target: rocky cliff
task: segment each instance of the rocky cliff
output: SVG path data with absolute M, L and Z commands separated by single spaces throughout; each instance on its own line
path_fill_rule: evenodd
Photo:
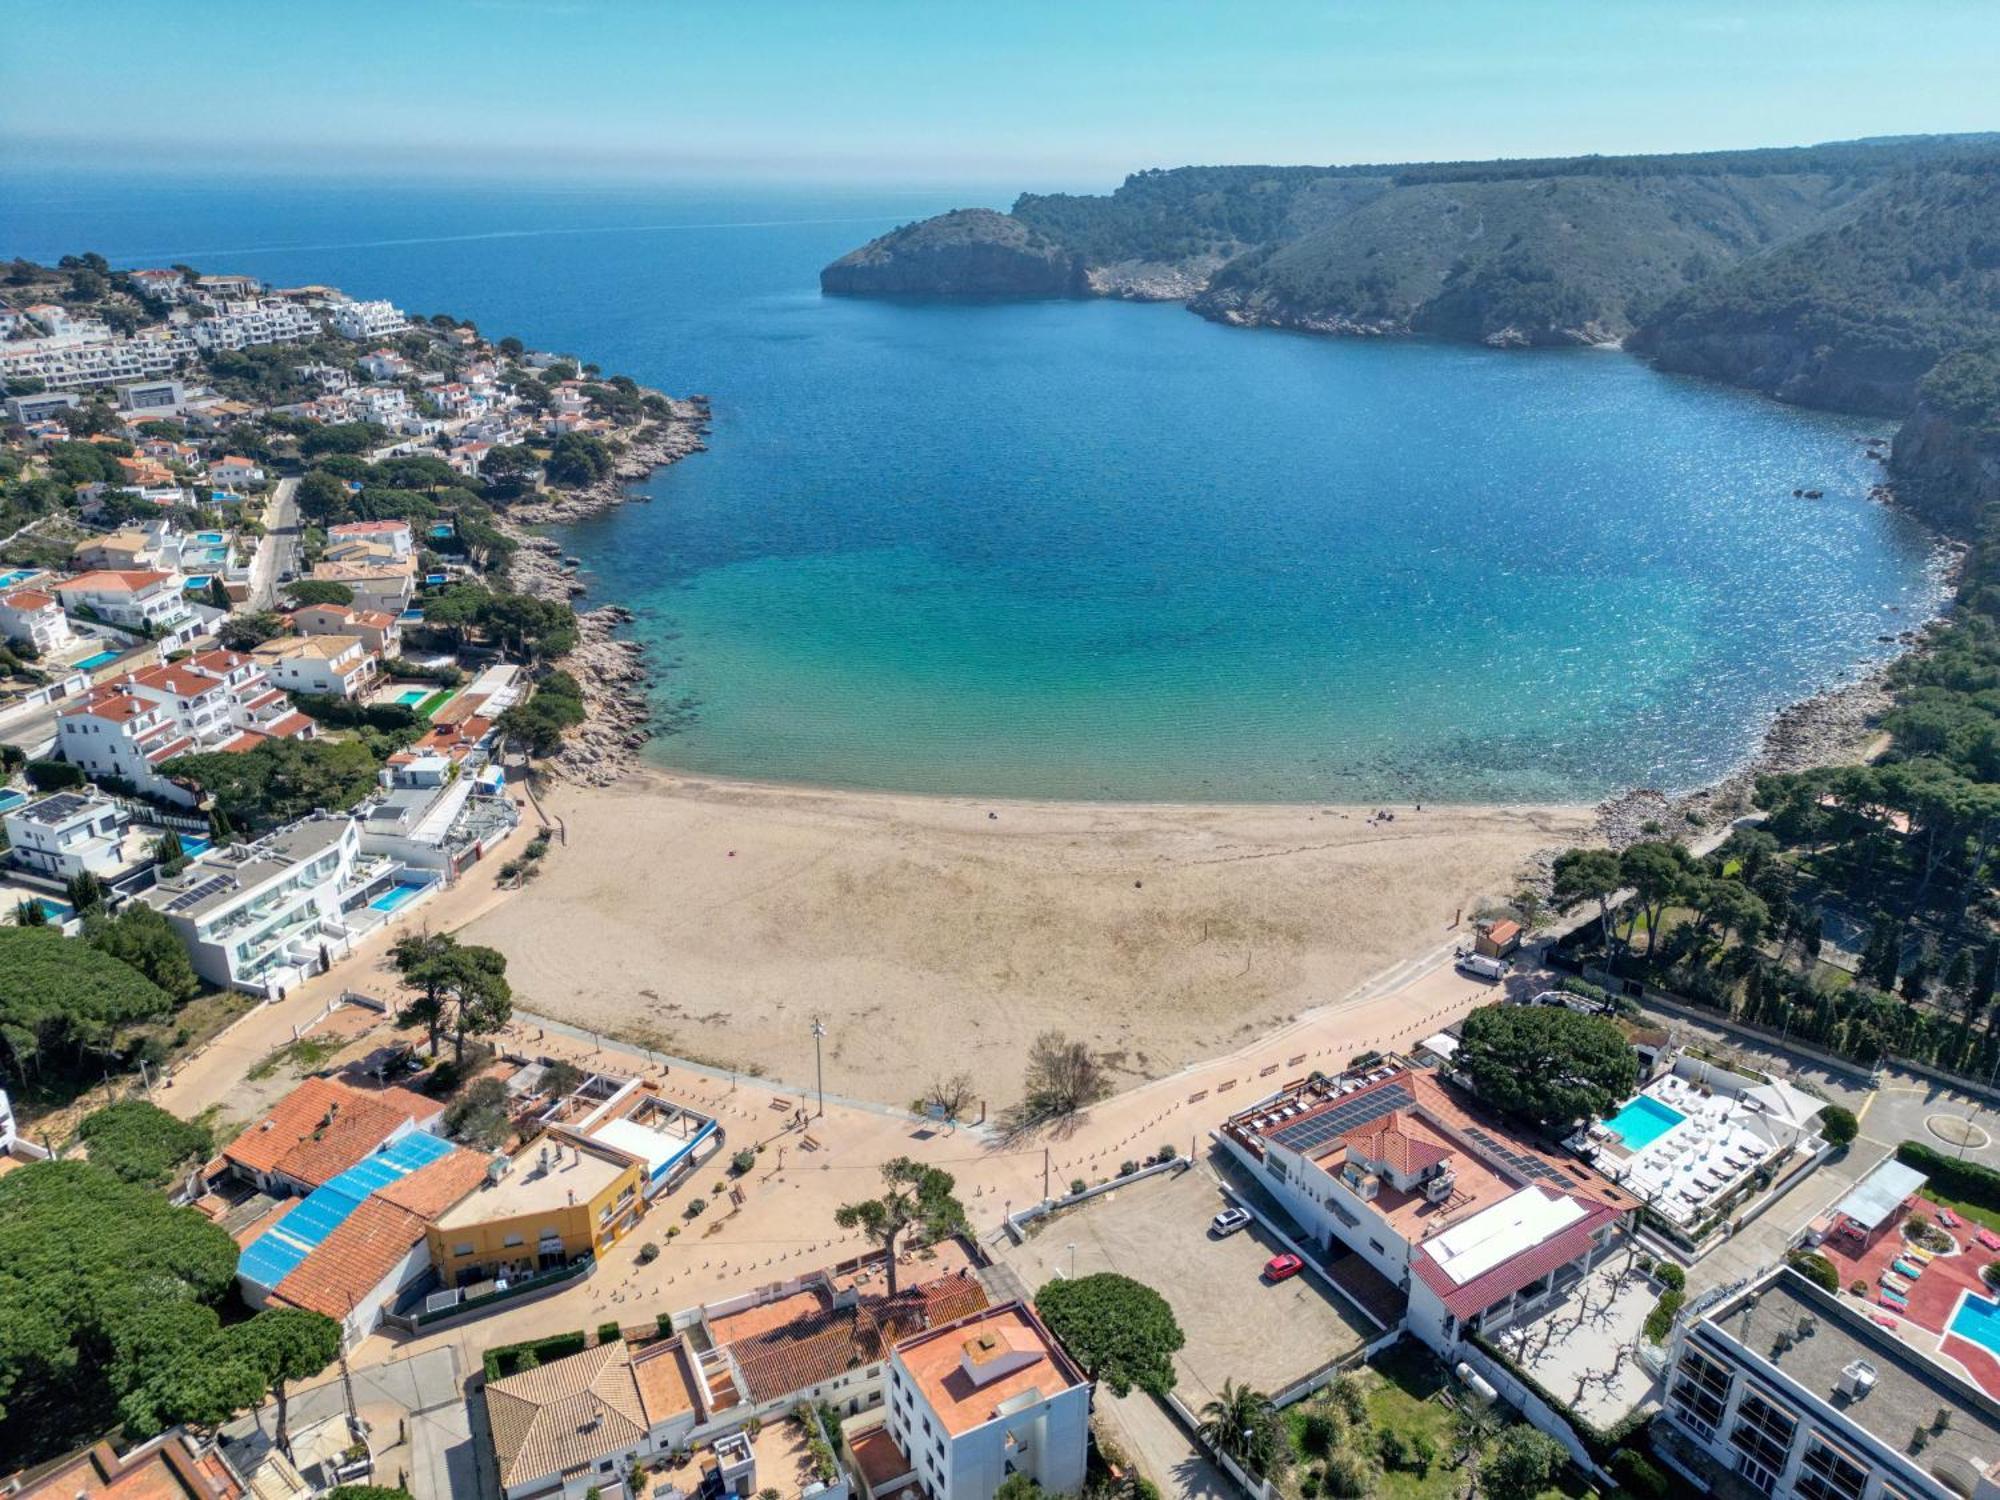
M 835 294 L 914 295 L 945 297 L 1053 297 L 1083 295 L 1087 289 L 1080 257 L 1018 219 L 986 209 L 959 210 L 897 229 L 845 255 L 820 272 L 822 291 Z
M 1895 434 L 1889 471 L 1898 498 L 1938 528 L 1960 535 L 1976 535 L 1987 509 L 2000 504 L 2000 345 L 1957 352 L 1940 363 L 1921 383 L 1917 405 Z

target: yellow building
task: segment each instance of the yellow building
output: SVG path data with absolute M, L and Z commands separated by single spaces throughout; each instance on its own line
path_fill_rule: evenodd
M 515 1278 L 560 1266 L 586 1254 L 598 1255 L 628 1232 L 645 1211 L 641 1164 L 622 1154 L 552 1134 L 524 1148 L 481 1188 L 472 1192 L 433 1223 L 428 1232 L 431 1261 L 447 1287 L 504 1276 Z

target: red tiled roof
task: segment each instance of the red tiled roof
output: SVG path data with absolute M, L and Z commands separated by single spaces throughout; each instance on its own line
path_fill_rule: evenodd
M 56 602 L 50 594 L 34 589 L 19 589 L 0 597 L 0 603 L 16 610 L 39 610 L 47 608 Z
M 193 1441 L 178 1428 L 120 1455 L 104 1440 L 22 1479 L 19 1500 L 95 1500 L 101 1496 L 117 1500 L 235 1500 L 246 1493 L 244 1485 L 213 1448 L 198 1451 Z
M 1372 1162 L 1382 1163 L 1399 1174 L 1419 1173 L 1446 1160 L 1452 1152 L 1433 1138 L 1432 1133 L 1400 1109 L 1349 1131 L 1339 1139 L 1352 1151 Z
M 456 1204 L 485 1180 L 488 1168 L 487 1158 L 474 1151 L 455 1149 L 447 1155 L 421 1167 L 407 1176 L 376 1190 L 374 1196 L 427 1220 L 434 1220 Z
M 59 591 L 132 592 L 166 582 L 169 574 L 150 570 L 97 570 L 78 575 L 59 584 Z
M 329 1079 L 311 1078 L 280 1100 L 263 1119 L 243 1132 L 222 1153 L 227 1160 L 252 1172 L 277 1172 L 316 1187 L 371 1153 L 407 1122 L 422 1123 L 440 1114 L 442 1104 L 400 1087 L 366 1092 Z
M 857 1306 L 839 1309 L 821 1307 L 795 1319 L 733 1342 L 730 1347 L 753 1402 L 771 1401 L 821 1383 L 858 1365 L 879 1362 L 893 1345 L 913 1335 L 983 1310 L 988 1305 L 984 1289 L 974 1276 L 951 1274 L 901 1289 L 895 1297 L 863 1298 Z
M 1413 1268 L 1454 1317 L 1468 1318 L 1582 1256 L 1589 1247 L 1593 1236 L 1609 1222 L 1621 1217 L 1621 1210 L 1574 1195 L 1566 1195 L 1587 1209 L 1585 1215 L 1553 1236 L 1459 1285 L 1432 1259 L 1427 1246 L 1419 1245 L 1410 1260 Z M 1535 1189 L 1552 1199 L 1563 1195 L 1545 1187 Z
M 267 726 L 265 733 L 274 738 L 291 738 L 302 734 L 311 729 L 314 721 L 306 714 L 299 712 L 292 712 L 283 716 Z
M 272 1294 L 280 1301 L 339 1320 L 363 1303 L 425 1237 L 426 1220 L 420 1215 L 389 1201 L 379 1193 L 368 1197 L 279 1283 Z

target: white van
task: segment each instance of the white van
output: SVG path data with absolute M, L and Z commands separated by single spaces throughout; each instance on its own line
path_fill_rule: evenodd
M 1456 966 L 1459 971 L 1473 977 L 1494 981 L 1504 978 L 1508 972 L 1508 965 L 1505 960 L 1469 952 L 1458 955 Z

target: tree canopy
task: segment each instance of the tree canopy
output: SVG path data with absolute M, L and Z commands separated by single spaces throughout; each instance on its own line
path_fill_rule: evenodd
M 842 1205 L 836 1210 L 835 1219 L 840 1228 L 858 1228 L 885 1251 L 889 1294 L 894 1295 L 898 1286 L 896 1251 L 898 1238 L 907 1230 L 915 1230 L 932 1240 L 963 1231 L 968 1223 L 964 1209 L 955 1195 L 955 1179 L 951 1174 L 904 1156 L 886 1162 L 880 1168 L 885 1190 L 880 1197 Z
M 0 927 L 0 1074 L 25 1084 L 52 1072 L 84 1072 L 117 1056 L 133 1026 L 164 1019 L 173 1011 L 174 997 L 126 962 L 87 942 L 75 942 L 49 927 Z
M 178 757 L 166 763 L 164 773 L 197 785 L 213 799 L 215 808 L 238 828 L 260 831 L 291 822 L 316 809 L 345 810 L 369 794 L 376 786 L 378 763 L 368 747 L 358 740 L 267 740 L 242 753 L 212 752 Z
M 1617 1026 L 1602 1017 L 1581 1014 L 1562 1007 L 1495 1004 L 1473 1011 L 1464 1022 L 1456 1064 L 1471 1080 L 1480 1097 L 1502 1111 L 1551 1127 L 1561 1127 L 1591 1116 L 1604 1116 L 1635 1090 L 1638 1080 L 1638 1059 Z
M 166 1187 L 186 1167 L 204 1158 L 213 1147 L 212 1133 L 201 1125 L 184 1121 L 144 1099 L 128 1098 L 102 1107 L 80 1121 L 79 1134 L 88 1147 L 89 1161 L 110 1170 L 126 1182 L 157 1188 Z
M 398 1015 L 399 1025 L 425 1025 L 433 1057 L 437 1054 L 441 1036 L 449 1032 L 453 1039 L 456 1060 L 463 1061 L 465 1037 L 499 1032 L 511 1015 L 511 987 L 506 977 L 506 956 L 489 947 L 461 944 L 454 935 L 427 931 L 403 935 L 389 950 L 403 983 L 416 993 Z
M 20 1167 L 0 1179 L 0 1466 L 10 1467 L 64 1451 L 114 1425 L 120 1400 L 218 1329 L 216 1308 L 232 1289 L 238 1249 L 227 1231 L 190 1209 L 172 1207 L 157 1190 L 124 1181 L 113 1171 L 92 1162 L 50 1161 Z
M 1185 1337 L 1165 1299 L 1148 1286 L 1117 1273 L 1102 1273 L 1049 1282 L 1035 1295 L 1037 1313 L 1089 1377 L 1122 1398 L 1135 1386 L 1154 1396 L 1164 1397 L 1176 1382 L 1172 1356 L 1185 1344 Z

